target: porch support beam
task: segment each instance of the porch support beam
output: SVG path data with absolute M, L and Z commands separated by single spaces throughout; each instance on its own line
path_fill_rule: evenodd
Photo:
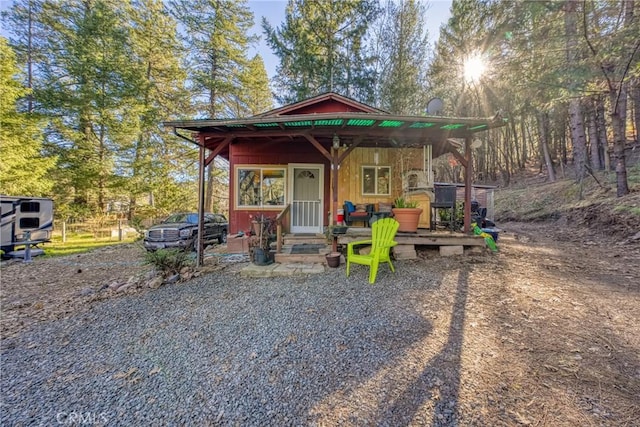
M 446 143 L 448 144 L 448 153 L 449 151 L 464 168 L 467 168 L 467 166 L 466 151 L 464 156 L 450 143 Z M 465 141 L 465 150 L 466 150 L 466 146 L 468 138 L 466 138 Z
M 205 185 L 204 179 L 205 175 L 205 149 L 203 145 L 199 145 L 199 161 L 198 196 L 198 236 L 204 236 L 204 207 Z M 203 259 L 204 239 L 198 237 L 197 241 L 196 254 L 196 268 L 200 267 L 203 263 Z
M 215 147 L 207 157 L 205 161 L 205 166 L 209 166 L 209 165 L 220 152 L 228 146 L 233 139 L 233 137 L 232 136 L 228 136 L 219 144 Z
M 331 162 L 333 161 L 333 157 L 331 153 L 318 142 L 315 138 L 315 137 L 307 133 L 302 134 L 317 150 Z
M 464 161 L 465 173 L 464 177 L 465 181 L 464 202 L 464 233 L 471 233 L 471 193 L 473 169 L 471 146 L 472 142 L 472 136 L 465 137 L 464 150 Z
M 348 156 L 362 141 L 362 137 L 360 137 L 353 141 L 353 142 L 339 157 L 338 161 L 338 165 L 342 163 Z

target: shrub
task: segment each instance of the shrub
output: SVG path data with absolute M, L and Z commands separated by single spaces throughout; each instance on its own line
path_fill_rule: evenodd
M 161 249 L 156 251 L 147 252 L 145 256 L 145 263 L 152 265 L 165 276 L 169 276 L 174 274 L 178 274 L 183 267 L 192 265 L 192 261 L 190 255 L 185 251 L 177 249 Z

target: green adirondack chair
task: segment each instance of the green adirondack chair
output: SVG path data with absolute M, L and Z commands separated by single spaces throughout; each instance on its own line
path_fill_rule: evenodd
M 385 218 L 374 222 L 371 227 L 372 231 L 372 240 L 355 241 L 348 244 L 347 248 L 346 271 L 346 276 L 349 277 L 350 273 L 350 264 L 353 263 L 370 266 L 369 283 L 374 284 L 380 262 L 387 262 L 392 272 L 396 272 L 390 258 L 390 249 L 398 243 L 393 240 L 399 227 L 399 223 L 394 218 Z M 354 247 L 362 245 L 371 245 L 371 250 L 369 254 L 363 255 L 355 253 Z

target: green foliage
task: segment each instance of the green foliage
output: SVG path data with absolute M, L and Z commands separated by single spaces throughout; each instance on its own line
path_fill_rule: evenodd
M 407 200 L 403 197 L 399 197 L 394 200 L 393 205 L 396 208 L 415 208 L 419 207 L 419 203 L 416 201 L 411 201 Z
M 0 156 L 0 181 L 2 185 L 2 193 L 12 195 L 44 196 L 50 193 L 53 183 L 49 174 L 55 163 L 55 157 L 42 156 L 43 128 L 45 123 L 35 114 L 19 112 L 17 106 L 18 101 L 30 93 L 28 89 L 22 86 L 16 79 L 20 72 L 16 62 L 16 56 L 13 50 L 9 47 L 5 38 L 0 37 Z
M 370 65 L 372 59 L 370 53 L 365 51 L 364 43 L 368 29 L 378 12 L 377 3 L 371 0 L 354 0 L 350 1 L 334 0 L 321 1 L 301 0 L 289 0 L 286 9 L 285 23 L 275 28 L 263 18 L 263 27 L 267 42 L 280 61 L 274 83 L 278 93 L 277 98 L 281 103 L 295 102 L 324 92 L 333 91 L 366 102 L 373 101 L 373 74 Z
M 183 267 L 192 265 L 192 260 L 188 252 L 177 249 L 161 249 L 156 251 L 148 252 L 145 255 L 145 263 L 154 266 L 156 270 L 161 271 L 166 276 L 174 274 L 178 274 Z
M 219 0 L 214 2 L 206 0 L 175 0 L 170 2 L 172 12 L 185 28 L 184 40 L 189 47 L 190 73 L 189 78 L 193 86 L 192 90 L 197 96 L 197 111 L 210 119 L 232 117 L 238 110 L 238 104 L 243 105 L 243 89 L 239 82 L 243 79 L 248 62 L 246 53 L 250 46 L 257 41 L 256 37 L 248 35 L 253 22 L 253 13 L 248 9 L 246 0 Z
M 388 1 L 384 12 L 377 21 L 377 27 L 374 31 L 374 46 L 378 46 L 376 58 L 378 73 L 377 79 L 379 96 L 378 103 L 386 110 L 395 114 L 417 114 L 422 113 L 427 102 L 427 82 L 426 78 L 428 55 L 428 33 L 424 30 L 425 26 L 426 3 L 413 0 L 407 0 L 399 3 Z
M 456 202 L 456 213 L 455 222 L 460 225 L 464 223 L 464 204 L 461 202 Z M 439 209 L 439 215 L 441 220 L 446 222 L 450 221 L 452 212 L 450 209 Z

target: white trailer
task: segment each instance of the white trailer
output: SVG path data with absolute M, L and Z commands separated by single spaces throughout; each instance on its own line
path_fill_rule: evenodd
M 53 227 L 53 200 L 46 198 L 23 196 L 12 196 L 0 195 L 0 230 L 1 250 L 10 257 L 16 246 L 24 245 L 27 240 L 33 244 L 45 242 L 50 240 Z

